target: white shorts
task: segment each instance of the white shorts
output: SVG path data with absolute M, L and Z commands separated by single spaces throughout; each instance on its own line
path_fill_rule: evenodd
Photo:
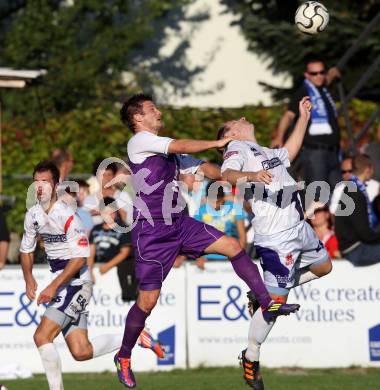
M 78 328 L 87 329 L 87 321 L 88 313 L 86 309 L 92 294 L 92 283 L 88 282 L 78 286 L 73 286 L 71 285 L 60 288 L 57 292 L 55 296 L 49 304 L 44 314 L 48 318 L 60 325 L 62 332 L 65 337 L 73 330 Z
M 292 228 L 276 234 L 263 236 L 255 235 L 255 246 L 258 254 L 261 260 L 261 265 L 264 272 L 264 281 L 270 293 L 282 295 L 287 292 L 287 290 L 297 285 L 297 270 L 319 263 L 323 263 L 329 259 L 329 255 L 323 244 L 318 238 L 311 226 L 306 221 L 302 221 Z

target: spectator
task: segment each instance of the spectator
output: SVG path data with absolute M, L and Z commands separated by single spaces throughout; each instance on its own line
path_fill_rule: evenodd
M 5 217 L 1 208 L 0 209 L 0 271 L 5 265 L 7 260 L 10 237 Z
M 292 98 L 287 110 L 282 117 L 278 125 L 277 134 L 272 143 L 272 147 L 282 147 L 286 138 L 285 134 L 289 135 L 293 129 L 298 117 L 298 104 L 302 97 L 309 96 L 313 107 L 311 111 L 311 117 L 300 154 L 299 158 L 304 171 L 303 173 L 305 181 L 307 185 L 314 181 L 327 181 L 333 188 L 341 179 L 339 163 L 340 143 L 340 130 L 337 118 L 337 111 L 333 100 L 327 88 L 336 77 L 339 77 L 339 72 L 336 68 L 332 68 L 326 73 L 325 65 L 322 59 L 315 57 L 309 57 L 305 63 L 304 82 L 295 93 Z
M 83 205 L 92 215 L 94 225 L 102 224 L 103 220 L 99 211 L 100 200 L 106 197 L 110 197 L 115 199 L 119 208 L 119 212 L 123 222 L 125 223 L 127 214 L 126 209 L 132 208 L 133 203 L 127 192 L 119 190 L 113 182 L 118 171 L 117 163 L 110 163 L 104 170 L 100 172 L 100 178 L 102 181 L 99 185 L 100 190 L 98 192 L 91 194 L 85 198 Z
M 345 183 L 341 182 L 335 187 L 331 198 L 330 205 L 330 213 L 334 215 L 335 215 L 337 209 L 339 204 L 340 199 L 345 187 Z M 350 157 L 346 157 L 341 163 L 341 173 L 343 181 L 349 181 L 352 174 L 352 158 Z
M 365 153 L 370 156 L 371 159 L 374 167 L 374 173 L 373 177 L 376 181 L 380 182 L 380 122 L 377 127 L 376 138 L 376 140 L 367 145 L 364 150 Z
M 332 229 L 331 215 L 330 214 L 327 206 L 322 208 L 317 208 L 314 212 L 314 216 L 310 219 L 310 223 L 317 235 L 320 240 L 325 246 L 328 251 L 331 258 L 341 258 L 338 241 L 334 232 Z
M 90 256 L 88 260 L 88 264 L 92 272 L 94 263 L 100 263 L 99 272 L 103 275 L 116 265 L 122 293 L 122 301 L 128 301 L 135 300 L 137 296 L 137 282 L 135 276 L 135 263 L 131 246 L 130 233 L 123 233 L 114 229 L 116 224 L 122 225 L 118 211 L 110 206 L 114 199 L 107 196 L 104 200 L 105 208 L 101 211 L 110 216 L 112 222 L 103 222 L 92 229 L 89 239 L 90 243 Z
M 344 191 L 353 201 L 355 207 L 350 215 L 346 216 L 336 214 L 335 221 L 335 228 L 342 254 L 356 266 L 364 266 L 374 264 L 380 262 L 380 234 L 375 232 L 376 222 L 376 216 L 368 197 L 365 186 L 363 183 L 370 179 L 373 173 L 373 166 L 370 158 L 366 155 L 357 155 L 353 161 L 353 174 L 349 179 L 357 185 L 357 192 L 348 192 L 347 186 Z M 341 205 L 343 210 L 345 205 Z
M 230 200 L 226 200 L 228 194 L 221 184 L 218 188 L 216 198 L 212 199 L 209 190 L 212 185 L 218 182 L 209 182 L 206 192 L 208 196 L 207 202 L 200 207 L 194 218 L 198 220 L 213 226 L 227 235 L 237 238 L 242 248 L 245 248 L 246 244 L 246 234 L 244 221 L 246 213 L 241 206 Z M 227 260 L 227 257 L 217 254 L 209 254 L 197 259 L 197 266 L 203 269 L 204 265 L 207 260 Z
M 89 187 L 88 183 L 82 180 L 78 180 L 77 182 L 79 186 L 79 191 L 77 194 L 77 213 L 80 217 L 86 230 L 87 234 L 88 237 L 94 225 L 93 222 L 91 214 L 85 207 L 83 207 L 84 202 L 85 198 L 89 195 Z
M 96 176 L 98 168 L 101 163 L 105 158 L 101 157 L 99 157 L 93 162 L 92 171 L 92 175 L 88 180 L 87 178 L 87 183 L 89 186 L 89 193 L 92 194 L 96 193 L 100 191 L 100 186 L 98 180 Z
M 60 175 L 59 181 L 61 182 L 67 180 L 69 175 L 72 170 L 74 162 L 73 156 L 72 156 L 71 152 L 67 150 L 62 148 L 57 148 L 59 149 L 55 149 L 52 153 L 51 159 L 52 161 L 57 167 L 59 169 Z

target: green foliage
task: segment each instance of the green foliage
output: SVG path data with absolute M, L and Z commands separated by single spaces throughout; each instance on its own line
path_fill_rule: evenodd
M 165 26 L 163 22 L 170 11 L 186 4 L 188 0 L 107 0 L 85 0 L 69 2 L 58 0 L 30 0 L 26 2 L 11 3 L 7 9 L 3 4 L 0 8 L 6 16 L 0 18 L 0 66 L 26 69 L 45 69 L 49 72 L 42 79 L 38 89 L 41 105 L 47 115 L 66 112 L 76 108 L 96 107 L 100 104 L 105 105 L 119 100 L 123 94 L 133 92 L 139 85 L 131 83 L 125 86 L 122 81 L 122 72 L 126 71 L 144 78 L 149 78 L 149 74 L 135 64 L 134 60 L 137 50 L 142 48 L 154 36 L 156 40 L 160 37 L 162 43 L 165 36 L 159 33 Z M 8 110 L 24 115 L 31 119 L 37 119 L 41 114 L 35 95 L 35 90 L 27 89 L 22 95 L 12 90 L 3 95 Z
M 324 58 L 328 66 L 334 66 L 350 46 L 380 9 L 380 1 L 367 0 L 363 1 L 349 0 L 336 1 L 326 0 L 320 1 L 329 9 L 330 17 L 330 23 L 325 31 L 315 36 L 309 36 L 299 32 L 294 23 L 294 16 L 296 9 L 303 1 L 291 0 L 222 0 L 229 10 L 235 13 L 237 18 L 235 23 L 240 25 L 249 43 L 249 48 L 269 61 L 269 66 L 275 73 L 282 72 L 289 72 L 296 81 L 302 75 L 304 68 L 304 60 L 308 55 L 317 53 Z M 370 37 L 361 45 L 360 49 L 349 62 L 347 69 L 343 72 L 344 80 L 347 88 L 351 88 L 371 63 L 380 53 L 380 45 L 379 40 L 380 26 L 376 26 Z M 362 94 L 367 98 L 379 100 L 380 94 L 380 79 L 373 74 L 370 84 Z M 278 97 L 283 97 L 284 94 L 274 94 Z

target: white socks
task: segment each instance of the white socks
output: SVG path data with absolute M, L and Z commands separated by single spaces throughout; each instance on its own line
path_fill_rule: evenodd
M 251 320 L 250 325 L 248 337 L 248 347 L 245 354 L 246 358 L 251 361 L 259 361 L 260 350 L 261 344 L 265 341 L 275 322 L 267 323 L 264 319 L 262 314 L 262 310 L 259 308 L 254 314 Z
M 38 348 L 45 371 L 50 390 L 64 390 L 62 378 L 62 374 L 61 361 L 58 353 L 54 344 L 53 343 L 49 343 L 43 345 Z
M 89 341 L 92 345 L 93 349 L 93 358 L 95 358 L 109 353 L 115 351 L 119 349 L 122 343 L 123 335 L 122 333 L 118 334 L 107 334 L 98 336 Z

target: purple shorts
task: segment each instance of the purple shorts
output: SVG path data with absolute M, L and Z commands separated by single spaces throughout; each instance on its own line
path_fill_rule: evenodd
M 164 220 L 154 220 L 154 227 L 144 220 L 138 222 L 132 231 L 132 242 L 135 250 L 136 266 L 136 276 L 139 281 L 139 289 L 146 291 L 160 289 L 163 281 L 165 279 L 173 265 L 177 256 L 182 255 L 194 259 L 199 257 L 203 254 L 205 249 L 225 234 L 211 226 L 198 221 L 188 216 L 184 215 L 173 221 L 172 225 L 166 225 Z

